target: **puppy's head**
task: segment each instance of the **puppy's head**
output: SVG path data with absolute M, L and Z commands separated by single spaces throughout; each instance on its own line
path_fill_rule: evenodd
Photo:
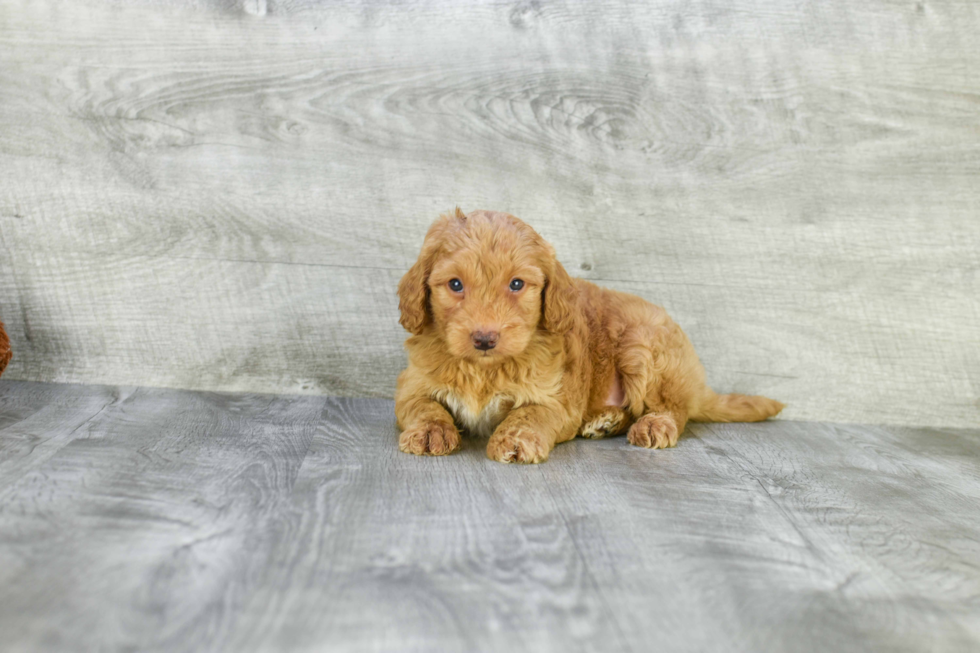
M 571 328 L 574 294 L 570 277 L 555 257 L 553 248 L 525 223 L 508 213 L 477 211 L 465 215 L 457 208 L 455 214 L 440 216 L 429 229 L 417 261 L 401 280 L 399 290 L 402 327 L 417 335 L 430 328 L 443 340 L 452 355 L 489 363 L 518 355 L 526 349 L 537 329 L 561 334 Z

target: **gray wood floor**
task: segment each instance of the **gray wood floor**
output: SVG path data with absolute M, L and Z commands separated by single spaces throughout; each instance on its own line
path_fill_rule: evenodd
M 502 650 L 511 651 L 638 650 L 761 651 L 978 650 L 980 641 L 980 431 L 863 426 L 779 421 L 755 425 L 695 425 L 675 450 L 653 452 L 630 447 L 623 438 L 565 443 L 540 467 L 503 466 L 485 459 L 481 441 L 467 441 L 461 453 L 442 460 L 400 454 L 390 400 L 202 393 L 160 389 L 0 382 L 0 632 L 4 651 L 41 650 Z

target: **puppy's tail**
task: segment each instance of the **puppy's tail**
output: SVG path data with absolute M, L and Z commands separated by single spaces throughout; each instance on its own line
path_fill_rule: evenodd
M 718 395 L 708 388 L 708 393 L 692 413 L 690 417 L 693 421 L 708 422 L 753 422 L 762 421 L 779 413 L 784 407 L 783 403 L 761 396 L 737 394 L 728 394 Z

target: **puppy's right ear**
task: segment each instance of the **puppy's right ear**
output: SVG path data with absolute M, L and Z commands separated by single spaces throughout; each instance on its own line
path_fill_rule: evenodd
M 398 288 L 400 316 L 399 322 L 406 330 L 415 335 L 421 334 L 424 327 L 432 320 L 429 304 L 428 278 L 435 259 L 442 247 L 445 233 L 451 218 L 442 214 L 430 227 L 427 233 L 417 260 L 401 279 Z
M 408 331 L 415 335 L 420 334 L 429 319 L 427 277 L 431 268 L 423 246 L 423 250 L 416 262 L 401 279 L 398 288 L 400 316 L 399 322 Z

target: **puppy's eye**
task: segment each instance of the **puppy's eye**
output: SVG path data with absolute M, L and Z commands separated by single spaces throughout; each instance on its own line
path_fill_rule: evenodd
M 513 291 L 517 291 L 521 290 L 524 286 L 524 281 L 520 279 L 513 279 L 510 283 L 510 289 Z
M 457 278 L 449 280 L 448 284 L 450 289 L 455 292 L 461 292 L 463 289 L 463 283 Z

